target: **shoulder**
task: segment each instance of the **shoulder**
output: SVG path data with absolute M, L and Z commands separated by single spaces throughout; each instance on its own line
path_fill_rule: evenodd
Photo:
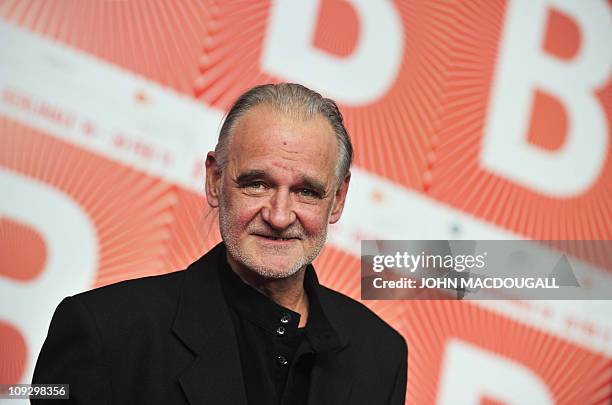
M 186 269 L 164 274 L 124 281 L 98 288 L 70 297 L 66 302 L 73 306 L 78 307 L 81 313 L 91 318 L 100 330 L 108 330 L 112 333 L 135 332 L 156 329 L 170 328 L 175 317 L 182 297 L 186 290 L 193 291 L 196 285 L 204 290 L 204 286 L 216 283 L 216 271 L 223 246 L 218 245 L 190 265 Z
M 153 319 L 164 324 L 170 323 L 175 312 L 181 288 L 187 269 L 165 274 L 124 281 L 101 287 L 75 295 L 64 301 L 80 308 L 84 315 L 91 317 L 94 323 L 102 329 L 126 330 L 141 327 Z
M 135 303 L 139 301 L 156 301 L 171 298 L 177 294 L 185 274 L 186 270 L 181 270 L 165 274 L 145 277 L 123 281 L 93 289 L 76 295 L 71 298 L 75 299 L 89 305 L 95 305 L 99 303 L 119 305 L 127 303 Z
M 166 303 L 170 300 L 175 300 L 179 293 L 186 271 L 186 269 L 161 275 L 151 276 L 135 279 L 123 281 L 98 288 L 78 294 L 72 297 L 74 301 L 78 301 L 88 306 L 94 306 L 104 305 L 106 308 L 111 307 L 119 307 L 125 309 L 126 305 L 162 305 Z

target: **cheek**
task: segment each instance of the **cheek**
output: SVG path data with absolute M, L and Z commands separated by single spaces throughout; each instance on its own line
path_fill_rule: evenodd
M 229 201 L 227 201 L 227 212 L 231 219 L 232 224 L 245 228 L 257 215 L 261 209 L 261 203 L 258 199 L 248 198 L 238 198 L 242 196 L 237 195 Z
M 327 226 L 327 222 L 328 214 L 327 210 L 319 207 L 316 208 L 301 210 L 298 214 L 301 224 L 306 232 L 311 235 L 319 234 L 325 230 Z

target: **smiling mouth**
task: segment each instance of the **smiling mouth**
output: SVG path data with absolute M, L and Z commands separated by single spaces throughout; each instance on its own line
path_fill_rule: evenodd
M 295 240 L 299 239 L 300 238 L 292 237 L 277 237 L 265 235 L 255 234 L 259 237 L 270 241 L 277 241 L 281 242 Z

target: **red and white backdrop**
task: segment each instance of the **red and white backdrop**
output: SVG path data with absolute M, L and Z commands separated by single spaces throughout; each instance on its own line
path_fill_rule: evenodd
M 332 229 L 328 245 L 316 263 L 323 284 L 359 298 L 359 252 L 361 239 L 612 239 L 612 160 L 610 155 L 612 108 L 612 10 L 610 2 L 557 0 L 381 1 L 372 0 L 158 1 L 3 0 L 0 11 L 0 383 L 28 382 L 55 306 L 65 296 L 120 280 L 181 269 L 219 240 L 214 215 L 208 215 L 203 193 L 203 157 L 214 145 L 223 112 L 237 95 L 255 84 L 273 81 L 299 81 L 340 102 L 357 152 L 349 200 L 343 220 Z M 609 404 L 612 381 L 612 303 L 604 301 L 489 301 L 485 302 L 373 301 L 365 303 L 402 333 L 410 345 L 408 404 Z M 599 269 L 579 280 L 583 286 L 612 276 L 609 254 L 583 256 Z

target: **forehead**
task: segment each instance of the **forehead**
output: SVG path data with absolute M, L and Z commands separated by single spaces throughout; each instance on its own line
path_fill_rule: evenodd
M 307 119 L 279 112 L 268 106 L 262 105 L 253 108 L 240 118 L 234 127 L 230 143 L 230 164 L 237 170 L 262 169 L 281 169 L 300 174 L 318 177 L 326 181 L 323 177 L 334 176 L 338 155 L 338 147 L 335 135 L 331 125 L 324 117 L 317 115 Z

